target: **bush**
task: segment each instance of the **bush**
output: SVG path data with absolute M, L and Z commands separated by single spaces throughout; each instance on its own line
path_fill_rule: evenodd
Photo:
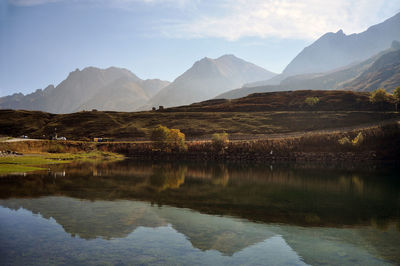
M 352 145 L 355 146 L 359 146 L 363 143 L 364 139 L 364 134 L 363 136 L 362 132 L 359 132 L 357 136 L 352 140 Z
M 399 87 L 395 88 L 393 92 L 393 96 L 395 100 L 396 112 L 398 109 L 398 103 L 400 103 L 400 85 Z
M 351 144 L 352 142 L 348 137 L 345 137 L 341 138 L 338 140 L 339 144 L 343 145 L 347 145 L 346 146 Z
M 66 150 L 63 145 L 53 143 L 51 144 L 50 144 L 47 150 L 47 152 L 52 153 L 62 153 L 66 152 Z
M 311 107 L 319 103 L 319 101 L 320 101 L 318 97 L 308 97 L 305 99 L 305 103 L 309 106 Z
M 182 150 L 186 149 L 185 140 L 185 135 L 178 129 L 170 129 L 164 126 L 160 125 L 152 131 L 151 136 L 151 141 L 153 141 L 153 144 L 155 148 L 163 150 L 168 149 L 178 150 Z
M 167 140 L 168 146 L 169 147 L 172 149 L 184 150 L 187 148 L 185 144 L 185 135 L 178 129 L 170 129 L 169 132 Z
M 338 139 L 339 144 L 346 146 L 360 146 L 364 141 L 364 134 L 363 136 L 362 132 L 359 132 L 357 136 L 352 140 L 347 137 L 348 136 Z
M 152 130 L 150 139 L 153 143 L 154 147 L 160 149 L 164 149 L 166 146 L 167 141 L 169 132 L 169 129 L 166 127 L 161 125 L 156 128 Z
M 393 92 L 393 95 L 396 101 L 399 102 L 400 102 L 400 86 L 396 88 L 395 88 Z
M 388 94 L 385 89 L 381 88 L 379 88 L 371 93 L 370 97 L 370 101 L 373 103 L 381 103 L 385 102 L 388 98 Z
M 212 139 L 212 144 L 215 150 L 220 151 L 224 149 L 229 142 L 228 136 L 229 135 L 225 132 L 221 133 L 217 133 L 213 134 Z

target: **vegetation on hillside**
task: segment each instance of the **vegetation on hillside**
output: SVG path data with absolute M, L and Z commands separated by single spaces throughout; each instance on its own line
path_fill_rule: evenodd
M 379 88 L 371 93 L 370 97 L 370 101 L 373 103 L 382 103 L 388 100 L 389 96 L 385 89 L 381 88 Z
M 359 132 L 357 136 L 352 140 L 347 136 L 343 137 L 338 140 L 339 144 L 347 146 L 353 145 L 351 146 L 360 146 L 364 140 L 364 136 L 362 132 Z
M 229 142 L 228 134 L 225 132 L 221 133 L 214 133 L 212 136 L 212 142 L 213 146 L 216 151 L 223 151 L 226 147 Z
M 79 148 L 83 150 L 95 149 L 93 151 L 116 153 L 134 157 L 138 159 L 204 160 L 257 161 L 272 161 L 276 160 L 285 161 L 311 160 L 328 161 L 335 161 L 386 160 L 398 160 L 400 156 L 400 122 L 395 122 L 370 127 L 344 131 L 322 132 L 314 132 L 282 137 L 235 141 L 227 141 L 226 135 L 222 134 L 214 141 L 196 141 L 186 142 L 184 149 L 167 142 L 160 148 L 155 148 L 155 142 L 114 142 L 98 143 L 66 141 L 61 143 L 65 150 L 73 150 Z M 0 148 L 5 148 L 19 152 L 47 149 L 49 141 L 33 141 L 29 142 L 0 142 Z
M 305 103 L 309 106 L 312 107 L 319 103 L 319 98 L 317 97 L 308 97 L 305 99 Z
M 382 107 L 380 107 L 370 101 L 370 92 L 364 92 L 343 91 L 321 90 L 297 90 L 295 91 L 283 91 L 264 93 L 254 93 L 242 98 L 230 100 L 222 99 L 211 100 L 193 104 L 188 106 L 184 106 L 172 108 L 165 110 L 171 112 L 248 112 L 271 111 L 307 111 L 310 107 L 306 104 L 306 100 L 314 103 L 318 100 L 318 104 L 314 109 L 320 111 L 378 111 L 382 110 L 389 111 L 394 111 L 394 105 L 391 98 L 387 98 Z
M 396 88 L 393 92 L 393 96 L 395 100 L 396 110 L 397 112 L 398 110 L 398 105 L 400 102 L 400 86 Z
M 153 143 L 154 147 L 154 148 L 162 150 L 176 150 L 181 151 L 186 149 L 187 148 L 185 142 L 185 135 L 178 129 L 170 129 L 167 127 L 160 125 L 159 126 L 153 129 L 150 138 Z
M 214 100 L 182 107 L 170 108 L 161 111 L 128 113 L 118 112 L 81 112 L 61 115 L 57 115 L 34 111 L 26 111 L 0 110 L 0 135 L 12 136 L 16 137 L 24 135 L 34 138 L 45 138 L 54 133 L 55 127 L 60 136 L 64 136 L 69 140 L 91 140 L 96 137 L 111 138 L 118 140 L 149 140 L 153 129 L 159 125 L 179 129 L 188 138 L 205 138 L 210 139 L 215 132 L 227 132 L 231 139 L 241 138 L 245 140 L 248 136 L 277 134 L 339 128 L 376 123 L 384 120 L 399 118 L 399 114 L 394 112 L 395 107 L 391 96 L 380 106 L 370 102 L 369 93 L 361 93 L 338 91 L 295 91 L 258 94 L 235 100 Z M 319 97 L 319 103 L 312 108 L 312 113 L 304 102 L 307 97 Z

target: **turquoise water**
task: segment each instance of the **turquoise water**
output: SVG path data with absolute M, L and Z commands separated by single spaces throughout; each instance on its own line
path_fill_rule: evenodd
M 22 176 L 5 176 L 0 179 L 0 265 L 40 265 L 53 264 L 80 265 L 123 265 L 142 264 L 165 265 L 317 265 L 391 265 L 400 263 L 400 184 L 398 178 L 398 168 L 374 166 L 351 167 L 303 165 L 251 165 L 140 163 L 125 160 L 125 162 L 52 166 L 48 171 Z

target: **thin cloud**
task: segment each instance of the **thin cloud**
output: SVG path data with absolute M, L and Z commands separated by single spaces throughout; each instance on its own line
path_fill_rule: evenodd
M 20 6 L 32 6 L 46 4 L 50 3 L 59 2 L 64 1 L 62 0 L 9 0 L 8 2 L 13 5 Z
M 182 21 L 178 23 L 170 23 L 163 27 L 162 32 L 169 37 L 182 38 L 200 38 L 213 37 L 222 38 L 233 41 L 245 37 L 259 37 L 264 38 L 271 37 L 305 39 L 314 39 L 327 32 L 343 29 L 347 33 L 351 33 L 363 31 L 370 25 L 380 22 L 381 18 L 377 15 L 378 11 L 388 7 L 393 8 L 393 2 L 388 4 L 386 0 L 362 0 L 356 1 L 340 0 L 330 1 L 308 0 L 237 0 L 235 1 L 222 1 L 218 8 L 225 8 L 223 15 L 217 16 L 218 15 L 210 16 L 206 14 L 201 14 L 196 18 L 190 21 Z M 392 8 L 392 12 L 386 10 L 384 13 L 394 13 Z M 397 0 L 397 8 L 400 4 Z
M 103 4 L 111 6 L 119 7 L 123 7 L 128 6 L 133 4 L 142 3 L 152 5 L 165 4 L 174 5 L 178 7 L 182 7 L 187 5 L 191 0 L 8 0 L 9 3 L 16 6 L 33 6 L 46 4 L 51 3 L 60 2 L 83 3 Z
M 150 11 L 148 17 L 145 18 L 150 26 L 147 30 L 150 35 L 160 35 L 172 38 L 182 38 L 186 39 L 215 37 L 233 41 L 247 37 L 268 38 L 272 37 L 312 40 L 327 32 L 335 32 L 342 28 L 348 34 L 364 31 L 368 26 L 375 24 L 392 15 L 400 8 L 400 0 L 359 0 L 355 1 L 343 0 L 216 0 L 212 1 L 190 0 L 8 0 L 10 4 L 21 6 L 31 6 L 59 2 L 79 4 L 86 4 L 131 10 L 136 10 L 138 5 L 146 7 Z M 151 15 L 152 11 L 157 11 L 157 18 Z

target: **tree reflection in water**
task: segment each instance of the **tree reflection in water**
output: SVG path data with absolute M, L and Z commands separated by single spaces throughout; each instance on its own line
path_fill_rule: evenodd
M 150 186 L 154 188 L 159 192 L 168 189 L 176 189 L 180 187 L 185 181 L 185 175 L 187 171 L 187 167 L 185 166 L 167 164 L 162 166 L 153 166 L 153 172 L 149 179 Z
M 374 168 L 376 166 L 355 168 L 329 168 L 311 165 L 252 165 L 185 163 L 161 163 L 125 161 L 113 163 L 82 164 L 51 166 L 51 171 L 23 176 L 4 177 L 0 179 L 0 198 L 34 197 L 58 195 L 91 200 L 115 200 L 126 199 L 143 200 L 162 205 L 169 205 L 188 208 L 211 214 L 229 215 L 260 222 L 294 224 L 304 226 L 330 226 L 339 227 L 361 225 L 376 225 L 382 228 L 385 224 L 398 223 L 399 217 L 399 205 L 398 194 L 400 181 L 397 177 L 398 168 Z

